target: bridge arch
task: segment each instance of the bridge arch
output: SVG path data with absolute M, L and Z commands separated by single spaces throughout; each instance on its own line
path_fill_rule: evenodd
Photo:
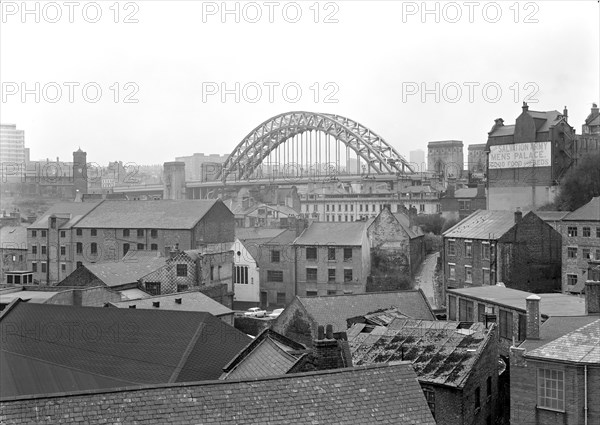
M 235 176 L 238 180 L 249 179 L 266 158 L 275 150 L 287 141 L 304 133 L 319 132 L 329 136 L 342 143 L 356 154 L 359 164 L 362 159 L 368 171 L 377 174 L 409 174 L 414 172 L 408 162 L 390 145 L 382 138 L 370 129 L 353 120 L 339 115 L 301 111 L 282 113 L 266 120 L 249 133 L 236 147 L 225 162 L 217 177 L 224 182 L 230 177 Z

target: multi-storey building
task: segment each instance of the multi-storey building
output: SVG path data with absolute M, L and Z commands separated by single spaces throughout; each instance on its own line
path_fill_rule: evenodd
M 442 214 L 445 218 L 457 218 L 461 220 L 465 218 L 474 212 L 481 209 L 486 209 L 486 203 L 487 201 L 485 184 L 478 184 L 477 187 L 467 187 L 456 189 L 455 184 L 450 182 L 445 193 L 440 199 L 440 203 Z
M 425 151 L 421 149 L 416 149 L 418 150 L 413 150 L 409 152 L 409 160 L 412 166 L 415 171 L 427 171 L 427 165 L 425 161 Z
M 449 178 L 461 178 L 464 167 L 463 142 L 456 140 L 448 140 L 444 141 L 428 142 L 428 171 L 435 172 L 445 180 Z
M 106 201 L 57 204 L 28 228 L 29 262 L 36 281 L 45 284 L 55 284 L 71 273 L 79 264 L 112 261 L 119 261 L 129 250 L 143 250 L 164 252 L 165 247 L 173 247 L 177 245 L 183 250 L 200 248 L 204 245 L 234 241 L 234 221 L 232 212 L 219 200 L 159 201 Z
M 592 106 L 590 113 L 582 126 L 582 134 L 577 136 L 575 147 L 575 162 L 576 164 L 584 158 L 600 153 L 600 111 L 597 104 L 595 102 Z
M 549 292 L 560 290 L 561 250 L 561 235 L 551 226 L 538 217 L 535 213 L 529 212 L 524 215 L 520 212 L 478 210 L 443 234 L 442 260 L 445 288 L 455 288 L 494 285 L 500 281 L 510 288 L 534 292 Z
M 488 146 L 485 143 L 481 144 L 472 144 L 468 146 L 468 158 L 467 169 L 470 174 L 479 174 L 483 175 L 487 170 L 487 161 L 486 146 Z
M 580 293 L 583 291 L 590 260 L 600 260 L 600 197 L 595 197 L 585 205 L 563 217 L 560 226 L 563 241 L 562 252 L 562 292 L 568 292 Z
M 194 153 L 193 155 L 187 156 L 177 157 L 175 161 L 184 162 L 185 164 L 185 174 L 186 180 L 199 181 L 214 181 L 223 164 L 227 159 L 229 155 Z
M 5 177 L 9 180 L 13 178 L 18 173 L 16 172 L 24 167 L 26 160 L 24 141 L 24 130 L 19 130 L 16 128 L 16 124 L 0 124 L 0 158 L 1 172 L 0 177 L 5 184 Z
M 6 272 L 15 271 L 27 271 L 27 228 L 20 226 L 5 226 L 0 229 L 0 283 L 7 283 L 6 278 Z
M 313 222 L 294 242 L 295 254 L 294 261 L 296 280 L 296 294 L 310 296 L 361 293 L 366 291 L 367 278 L 370 273 L 370 252 L 367 231 L 367 222 L 329 223 L 325 222 Z

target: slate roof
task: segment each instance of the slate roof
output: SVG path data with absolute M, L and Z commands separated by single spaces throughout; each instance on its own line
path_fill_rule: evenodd
M 233 311 L 222 304 L 214 300 L 202 293 L 197 291 L 187 291 L 172 294 L 153 296 L 137 300 L 132 300 L 111 303 L 113 306 L 121 308 L 128 308 L 133 305 L 138 309 L 171 310 L 180 311 L 185 311 L 206 312 L 218 317 L 219 316 L 233 314 Z M 159 302 L 159 307 L 154 307 L 152 303 Z M 177 299 L 181 299 L 181 303 L 176 302 Z
M 555 110 L 549 111 L 536 111 L 530 110 L 526 112 L 534 119 L 536 127 L 536 132 L 548 132 L 550 128 L 558 123 L 561 113 Z M 515 125 L 507 125 L 499 127 L 493 132 L 489 134 L 492 137 L 504 136 L 509 135 L 514 135 Z
M 335 332 L 345 331 L 347 327 L 347 319 L 365 315 L 375 312 L 395 308 L 403 314 L 414 319 L 435 320 L 435 317 L 426 298 L 421 290 L 409 290 L 405 291 L 383 292 L 359 294 L 336 295 L 312 297 L 297 297 L 297 299 L 312 318 L 319 324 L 331 324 Z
M 515 219 L 514 212 L 510 211 L 478 210 L 442 234 L 446 238 L 489 239 L 495 240 L 500 238 L 515 225 Z M 524 218 L 528 213 L 523 213 Z
M 281 375 L 288 373 L 292 367 L 306 351 L 306 347 L 284 336 L 269 329 L 265 329 L 246 347 L 223 368 L 224 372 L 220 379 L 242 379 Z
M 566 215 L 563 219 L 565 221 L 600 221 L 600 196 L 594 197 L 591 201 L 586 204 L 578 209 Z
M 392 361 L 411 361 L 418 378 L 422 382 L 441 384 L 460 388 L 465 384 L 479 357 L 492 335 L 483 323 L 474 323 L 467 327 L 458 322 L 413 320 L 407 319 L 396 319 L 388 326 L 371 326 L 364 324 L 356 324 L 347 331 L 353 364 L 357 366 Z
M 221 374 L 223 366 L 250 341 L 249 337 L 208 313 L 159 310 L 83 307 L 26 303 L 18 301 L 7 306 L 0 318 L 3 339 L 0 349 L 1 380 L 0 397 L 9 397 L 43 393 L 48 390 L 46 379 L 55 380 L 52 391 L 72 391 L 105 388 L 115 381 L 139 384 L 153 384 L 217 379 Z M 79 371 L 86 375 L 86 380 L 78 380 Z M 103 376 L 107 381 L 92 378 Z
M 563 361 L 577 363 L 593 364 L 597 365 L 600 364 L 600 318 L 593 322 L 585 325 L 525 354 L 529 358 Z
M 454 198 L 475 198 L 477 195 L 478 189 L 476 188 L 460 188 L 462 189 L 457 189 L 454 194 Z
M 69 221 L 59 227 L 65 229 L 70 228 L 77 223 L 94 209 L 103 203 L 102 201 L 98 202 L 66 202 L 54 204 L 44 214 L 28 227 L 30 229 L 48 229 L 48 219 L 53 214 L 59 217 L 65 217 L 69 218 Z
M 0 228 L 0 248 L 7 249 L 21 249 L 28 250 L 27 239 L 27 228 L 22 226 L 7 226 Z
M 96 263 L 89 263 L 82 266 L 86 268 L 109 287 L 113 287 L 137 282 L 140 279 L 166 265 L 166 258 L 154 256 L 139 256 L 128 260 L 125 258 L 119 261 L 111 261 Z M 71 286 L 74 284 L 65 280 L 56 286 L 62 286 L 63 282 Z
M 588 315 L 584 316 L 556 316 L 550 317 L 540 325 L 540 339 L 528 339 L 522 342 L 519 347 L 524 348 L 528 351 L 533 350 L 583 326 L 598 320 L 598 316 L 593 316 Z
M 368 222 L 360 221 L 352 222 L 314 222 L 306 229 L 302 233 L 294 242 L 294 245 L 349 246 L 361 246 L 366 235 L 365 233 Z
M 497 304 L 520 310 L 526 312 L 526 298 L 534 293 L 504 287 L 496 285 L 488 286 L 454 289 L 447 289 L 449 295 L 457 294 L 463 295 L 486 302 Z M 556 293 L 548 293 L 546 294 L 534 294 L 541 298 L 540 303 L 540 310 L 542 315 L 549 316 L 578 316 L 585 315 L 585 302 L 583 298 L 571 295 Z
M 238 239 L 242 241 L 250 239 L 272 239 L 280 234 L 286 230 L 282 229 L 266 228 L 256 227 L 242 228 L 236 227 L 235 231 L 235 235 Z
M 100 418 L 107 423 L 169 424 L 188 424 L 193 423 L 230 425 L 263 424 L 393 424 L 436 425 L 410 363 L 401 362 L 396 364 L 329 370 L 242 381 L 222 381 L 176 385 L 149 386 L 108 392 L 6 401 L 0 404 L 0 418 L 10 424 L 54 424 L 95 423 Z
M 74 226 L 78 228 L 117 228 L 172 229 L 192 229 L 197 223 L 220 200 L 161 200 L 159 201 L 106 201 L 102 203 Z
M 425 235 L 424 234 L 421 228 L 417 226 L 414 229 L 410 227 L 410 221 L 409 217 L 405 214 L 401 213 L 393 213 L 393 215 L 398 221 L 401 226 L 409 236 L 412 239 L 418 237 Z

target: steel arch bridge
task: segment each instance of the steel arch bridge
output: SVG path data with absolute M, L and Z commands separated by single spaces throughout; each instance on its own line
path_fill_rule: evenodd
M 241 180 L 249 179 L 264 162 L 270 163 L 267 158 L 277 151 L 280 165 L 300 164 L 301 170 L 305 164 L 323 164 L 323 160 L 330 166 L 336 166 L 336 172 L 340 170 L 341 142 L 346 148 L 346 162 L 352 150 L 356 156 L 355 163 L 358 170 L 362 169 L 375 174 L 410 174 L 414 171 L 406 160 L 390 145 L 381 137 L 368 128 L 353 120 L 339 115 L 301 111 L 295 111 L 281 114 L 268 119 L 253 130 L 238 144 L 223 165 L 216 178 L 224 182 L 231 177 Z M 326 135 L 324 145 L 321 134 Z

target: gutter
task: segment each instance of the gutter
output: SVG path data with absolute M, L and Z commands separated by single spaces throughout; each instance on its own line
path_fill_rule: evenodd
M 584 365 L 584 424 L 587 425 L 588 423 L 588 400 L 587 402 L 588 397 L 588 393 L 587 372 L 587 365 Z

